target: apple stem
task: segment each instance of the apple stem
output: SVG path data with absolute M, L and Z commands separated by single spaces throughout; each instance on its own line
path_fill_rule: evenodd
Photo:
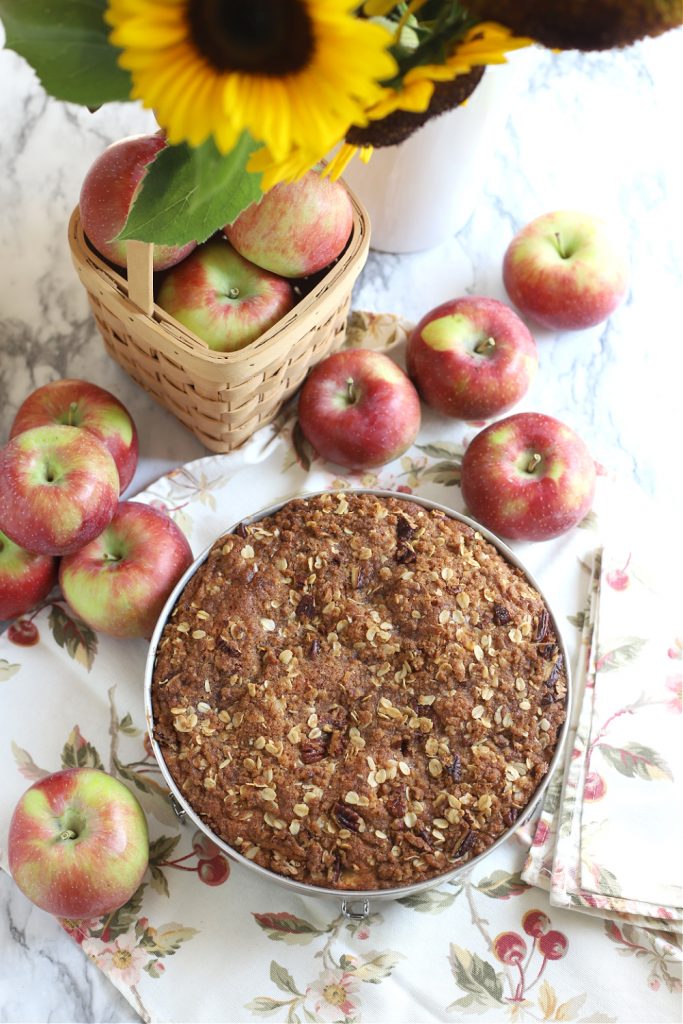
M 557 245 L 558 252 L 562 259 L 566 258 L 566 256 L 562 246 L 561 239 L 559 232 L 555 232 L 555 237 Z
M 349 404 L 355 404 L 358 398 L 358 395 L 353 378 L 349 377 L 347 380 L 347 400 Z
M 234 299 L 238 298 L 240 294 L 240 289 L 236 286 L 234 286 L 229 289 L 229 294 L 228 292 L 230 298 Z
M 73 425 L 73 417 L 77 410 L 78 406 L 77 402 L 73 401 L 69 405 L 69 411 L 67 421 L 67 425 Z
M 71 829 L 66 829 L 61 832 L 60 838 L 65 841 L 70 840 L 77 838 L 77 833 Z
M 542 458 L 539 453 L 534 453 L 531 457 L 527 466 L 525 470 L 529 473 L 533 473 L 536 469 L 540 463 Z
M 491 336 L 489 336 L 478 343 L 475 347 L 474 351 L 478 354 L 486 354 L 493 350 L 496 345 L 495 339 Z

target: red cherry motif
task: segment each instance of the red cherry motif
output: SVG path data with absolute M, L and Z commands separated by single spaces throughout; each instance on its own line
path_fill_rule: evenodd
M 538 938 L 546 933 L 551 923 L 550 919 L 544 912 L 535 909 L 527 912 L 522 919 L 522 927 L 526 934 L 536 938 Z
M 602 777 L 597 772 L 590 772 L 585 776 L 583 795 L 585 801 L 596 801 L 601 799 L 605 795 L 607 787 Z
M 558 960 L 562 958 L 566 955 L 568 947 L 568 941 L 565 935 L 559 931 L 551 930 L 540 937 L 538 943 L 540 951 L 547 960 Z
M 40 637 L 38 629 L 34 623 L 27 619 L 18 619 L 10 625 L 7 632 L 8 639 L 13 643 L 17 645 L 26 647 L 36 645 L 39 641 Z
M 229 865 L 227 860 L 223 855 L 219 855 L 208 860 L 200 859 L 198 865 L 198 876 L 206 885 L 215 886 L 225 883 L 229 875 Z
M 618 569 L 606 574 L 606 578 L 609 585 L 614 589 L 618 591 L 623 591 L 629 586 L 630 580 L 629 575 L 622 570 Z
M 505 932 L 500 934 L 493 940 L 493 952 L 497 959 L 501 962 L 508 965 L 516 965 L 522 963 L 527 951 L 527 947 L 523 938 L 518 934 L 514 932 Z
M 222 854 L 215 842 L 198 830 L 193 833 L 192 841 L 193 851 L 200 858 L 206 860 L 210 860 Z
M 547 823 L 543 821 L 540 821 L 537 826 L 532 845 L 535 846 L 540 846 L 544 844 L 549 834 L 549 827 Z

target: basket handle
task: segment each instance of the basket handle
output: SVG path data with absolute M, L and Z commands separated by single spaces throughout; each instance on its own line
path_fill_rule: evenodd
M 130 240 L 127 245 L 128 295 L 130 301 L 140 309 L 144 315 L 151 316 L 154 304 L 153 283 L 153 243 Z

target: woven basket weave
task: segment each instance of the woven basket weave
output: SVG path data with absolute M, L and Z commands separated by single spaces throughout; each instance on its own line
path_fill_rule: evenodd
M 69 241 L 74 265 L 86 292 L 108 352 L 138 384 L 169 410 L 213 452 L 229 452 L 237 447 L 259 428 L 273 419 L 284 401 L 298 388 L 310 367 L 342 344 L 353 285 L 365 262 L 369 247 L 369 219 L 360 204 L 350 192 L 354 215 L 352 235 L 343 256 L 305 297 L 285 316 L 257 340 L 237 352 L 217 353 L 153 302 L 152 246 L 146 243 L 128 242 L 128 280 L 107 264 L 91 249 L 84 235 L 77 206 L 69 223 Z

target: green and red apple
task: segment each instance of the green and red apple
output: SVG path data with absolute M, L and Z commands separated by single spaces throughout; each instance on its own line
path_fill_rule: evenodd
M 132 479 L 137 465 L 138 455 L 138 438 L 134 422 L 125 407 L 113 394 L 87 381 L 75 379 L 62 379 L 43 385 L 29 395 L 19 408 L 10 431 L 10 438 L 35 427 L 53 424 L 80 427 L 92 433 L 106 446 L 118 467 L 120 493 L 124 491 Z
M 338 182 L 334 182 L 311 170 L 296 182 L 278 184 L 238 216 L 234 223 L 225 227 L 224 232 L 229 241 L 242 256 L 261 267 L 288 278 L 306 277 L 319 271 L 334 261 L 345 248 L 353 228 L 353 210 L 347 190 Z
M 577 524 L 590 509 L 594 495 L 596 475 L 594 460 L 584 442 L 571 428 L 554 418 L 540 413 L 518 413 L 492 424 L 476 435 L 465 451 L 461 473 L 461 487 L 466 506 L 474 517 L 495 533 L 514 540 L 545 540 L 561 535 Z
M 295 294 L 289 282 L 257 266 L 241 256 L 224 240 L 215 239 L 199 247 L 186 259 L 165 276 L 157 300 L 159 306 L 203 340 L 214 351 L 235 351 L 254 341 L 290 311 L 295 303 Z
M 487 419 L 511 408 L 525 394 L 536 371 L 538 363 L 536 344 L 527 327 L 510 308 L 494 299 L 479 297 L 465 297 L 444 303 L 425 315 L 410 335 L 407 351 L 407 370 L 424 401 L 443 415 L 466 420 Z
M 623 244 L 607 223 L 597 217 L 573 211 L 560 211 L 539 216 L 517 234 L 506 251 L 503 266 L 504 283 L 511 300 L 523 313 L 547 328 L 561 330 L 579 330 L 591 327 L 607 319 L 625 297 L 628 285 L 628 267 Z
M 419 430 L 421 419 L 419 395 L 405 373 L 386 354 L 364 349 L 347 349 L 334 354 L 321 361 L 308 375 L 301 392 L 298 411 L 300 427 L 304 435 L 321 456 L 346 468 L 358 471 L 384 464 L 403 453 L 414 441 Z
M 45 599 L 57 580 L 57 560 L 53 556 L 31 553 L 18 545 L 0 531 L 0 621 L 8 620 L 22 615 Z
M 113 458 L 105 446 L 94 434 L 73 426 L 47 425 L 32 428 L 14 437 L 0 453 L 0 529 L 17 544 L 29 551 L 49 555 L 65 555 L 77 550 L 99 535 L 114 515 L 119 498 L 119 475 Z
M 116 239 L 125 224 L 131 207 L 140 189 L 148 166 L 167 145 L 165 138 L 159 133 L 129 137 L 115 142 L 102 152 L 88 170 L 81 188 L 79 206 L 82 226 L 90 243 L 103 257 L 119 267 L 125 268 L 127 264 L 127 242 Z M 153 270 L 160 271 L 173 266 L 186 257 L 195 247 L 195 241 L 181 246 L 155 245 L 153 255 Z
M 93 541 L 60 561 L 59 580 L 65 599 L 74 612 L 95 630 L 117 637 L 149 637 L 171 590 L 193 561 L 192 552 L 184 534 L 168 515 L 150 506 L 137 502 L 120 502 L 110 523 Z
M 120 781 L 104 772 L 91 768 L 72 768 L 48 775 L 32 785 L 21 797 L 11 819 L 7 843 L 10 872 L 20 890 L 36 905 L 51 914 L 76 920 L 100 917 L 117 909 L 128 901 L 139 887 L 148 864 L 149 845 L 146 819 L 138 800 Z

